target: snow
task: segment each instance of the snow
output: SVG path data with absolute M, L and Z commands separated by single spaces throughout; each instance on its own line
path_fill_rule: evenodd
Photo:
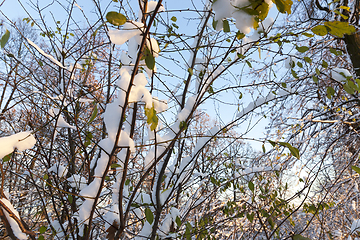
M 135 37 L 130 39 L 128 43 L 128 54 L 132 60 L 137 58 L 137 53 L 142 40 L 142 36 L 140 35 L 136 35 Z
M 52 56 L 46 53 L 41 49 L 34 43 L 30 40 L 31 39 L 26 38 L 27 42 L 32 46 L 41 54 L 57 65 L 62 68 L 66 69 L 59 61 Z
M 70 183 L 70 185 L 71 187 L 81 190 L 85 188 L 87 186 L 86 182 L 87 182 L 86 178 L 81 176 L 77 174 L 75 174 L 73 175 L 66 180 Z
M 148 239 L 148 235 L 149 237 L 152 231 L 152 225 L 149 224 L 148 221 L 145 221 L 145 222 L 142 229 L 139 233 L 134 239 L 137 240 L 144 240 Z
M 2 158 L 11 153 L 16 149 L 20 151 L 24 151 L 24 150 L 32 148 L 35 144 L 36 140 L 29 130 L 25 132 L 22 132 L 5 137 L 1 137 L 0 140 L 0 158 Z
M 157 1 L 148 1 L 147 6 L 146 13 L 150 13 L 154 11 L 158 3 Z M 165 10 L 162 4 L 161 5 L 159 8 L 158 12 L 160 12 L 165 11 Z
M 128 22 L 126 22 L 123 26 L 121 30 L 109 30 L 109 34 L 111 42 L 117 45 L 121 45 L 123 44 L 130 39 L 136 36 L 136 35 L 140 35 L 142 31 L 140 30 L 143 28 L 144 24 L 140 22 L 132 21 Z
M 148 1 L 147 3 L 147 7 L 145 12 L 148 13 L 152 13 L 155 9 L 158 3 L 157 1 Z M 160 5 L 158 12 L 166 11 L 165 10 L 165 9 L 161 3 L 161 7 Z M 138 13 L 139 19 L 142 19 L 142 12 L 143 11 L 139 10 L 139 15 Z M 139 2 L 142 4 L 142 8 L 144 6 L 143 3 L 144 2 Z
M 343 68 L 334 68 L 331 70 L 331 74 L 332 78 L 338 81 L 343 81 L 347 80 L 347 77 L 351 77 L 352 76 L 348 70 Z
M 151 38 L 150 41 L 147 39 L 146 44 L 147 48 L 151 50 L 153 56 L 156 58 L 159 56 L 160 49 L 159 48 L 158 42 L 155 40 L 157 39 Z
M 58 116 L 57 122 L 56 123 L 56 127 L 63 127 L 67 128 L 76 129 L 76 127 L 71 125 L 65 121 L 64 117 L 60 114 L 60 110 L 58 109 L 51 108 L 49 111 L 49 115 L 52 117 L 54 117 Z
M 196 144 L 193 152 L 193 156 L 195 156 L 198 152 L 198 151 L 202 150 L 202 149 L 215 134 L 220 131 L 220 127 L 216 126 L 211 129 L 210 129 L 206 135 L 206 137 L 200 137 Z
M 57 220 L 52 221 L 51 223 L 54 228 L 56 232 L 57 239 L 65 239 L 65 234 L 62 229 L 61 226 L 60 222 Z M 66 229 L 68 222 L 65 222 L 62 224 L 65 229 Z
M 82 190 L 81 189 L 80 195 L 87 198 L 95 198 L 101 183 L 101 178 L 94 178 L 94 180 L 87 186 Z
M 84 224 L 88 224 L 89 222 L 90 213 L 93 206 L 95 202 L 95 200 L 93 199 L 86 199 L 82 205 L 81 206 L 78 212 L 79 214 L 79 220 L 80 224 L 79 231 L 79 235 L 82 236 L 84 231 Z
M 285 67 L 288 69 L 292 68 L 292 65 L 293 67 L 296 63 L 295 58 L 293 57 L 288 57 L 287 59 L 286 57 L 285 63 Z
M 266 97 L 261 97 L 257 98 L 254 102 L 250 102 L 246 108 L 241 112 L 237 114 L 237 118 L 241 117 L 247 114 L 252 111 L 256 108 L 263 104 L 272 100 L 276 97 L 275 96 L 273 93 L 269 93 Z
M 167 110 L 168 107 L 167 102 L 166 100 L 160 100 L 156 97 L 153 97 L 153 102 L 155 111 L 158 113 L 162 112 Z
M 129 98 L 129 102 L 137 102 L 142 100 L 144 101 L 146 105 L 145 107 L 147 108 L 151 108 L 152 106 L 152 98 L 150 92 L 145 87 L 148 81 L 147 81 L 144 73 L 138 73 L 135 77 L 133 83 L 134 84 L 131 90 Z
M 196 95 L 192 95 L 194 96 L 189 97 L 186 102 L 185 107 L 178 113 L 177 117 L 179 122 L 185 121 L 189 116 L 195 104 L 196 100 Z
M 27 235 L 24 233 L 22 231 L 18 224 L 9 214 L 4 208 L 3 211 L 5 215 L 5 216 L 8 221 L 15 236 L 20 240 L 24 240 L 28 239 Z M 7 199 L 3 198 L 1 198 L 0 201 L 14 214 L 20 221 L 20 217 L 18 211 L 14 209 L 13 205 Z
M 49 168 L 48 171 L 48 172 L 52 172 L 56 174 L 61 178 L 61 177 L 65 177 L 68 171 L 66 167 L 60 164 L 55 164 Z
M 355 233 L 355 231 L 359 231 L 360 233 L 360 219 L 355 219 L 357 220 L 354 220 L 351 226 L 351 234 Z

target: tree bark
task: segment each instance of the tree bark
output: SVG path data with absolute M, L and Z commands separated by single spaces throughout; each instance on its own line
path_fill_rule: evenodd
M 344 39 L 345 45 L 346 43 L 346 48 L 351 60 L 353 67 L 354 70 L 356 74 L 356 77 L 360 77 L 360 33 L 358 30 L 357 32 L 351 35 L 345 35 Z

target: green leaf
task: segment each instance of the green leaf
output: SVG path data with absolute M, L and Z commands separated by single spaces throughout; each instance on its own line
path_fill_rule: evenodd
M 345 6 L 341 6 L 338 8 L 343 9 L 349 11 L 350 11 L 350 7 Z
M 89 125 L 96 117 L 98 112 L 97 105 L 96 103 L 95 106 L 89 121 Z
M 347 22 L 335 21 L 331 21 L 333 22 L 325 22 L 324 25 L 330 29 L 329 32 L 329 33 L 333 35 L 341 38 L 344 37 L 344 34 L 348 34 L 348 35 L 353 33 L 356 31 L 354 26 L 351 25 Z
M 228 20 L 223 20 L 223 31 L 226 32 L 230 32 L 230 28 Z
M 317 84 L 318 83 L 318 79 L 314 74 L 312 77 L 313 81 Z
M 149 208 L 146 208 L 145 211 L 146 220 L 151 224 L 153 223 L 154 217 L 153 213 L 152 212 Z
M 253 182 L 249 181 L 248 186 L 251 191 L 254 192 L 254 186 Z
M 320 76 L 320 74 L 321 74 L 319 69 L 317 67 L 315 70 L 316 74 Z
M 147 117 L 147 122 L 150 126 L 151 131 L 154 131 L 156 128 L 158 124 L 158 117 L 156 116 L 156 112 L 154 108 L 154 106 L 151 108 L 145 108 L 145 114 Z
M 193 74 L 193 69 L 192 68 L 188 68 L 188 71 L 191 77 Z
M 281 82 L 281 84 L 283 88 L 287 88 L 287 84 L 283 82 L 282 84 Z
M 331 97 L 335 94 L 335 90 L 331 87 L 329 87 L 331 86 L 327 87 L 327 98 L 330 99 L 331 99 Z
M 251 69 L 252 67 L 251 63 L 247 60 L 246 61 L 247 64 Z
M 261 4 L 256 7 L 256 9 L 258 12 L 258 17 L 260 20 L 264 20 L 267 16 L 269 11 L 269 6 L 264 0 Z
M 321 64 L 323 66 L 321 67 L 328 68 L 328 63 L 327 62 L 323 60 Z
M 352 169 L 359 174 L 360 174 L 360 168 L 356 166 L 351 166 Z
M 307 51 L 308 51 L 309 47 L 305 46 L 297 47 L 299 46 L 296 47 L 297 51 L 300 51 L 298 52 L 303 53 Z
M 293 236 L 293 240 L 311 240 L 311 239 L 304 237 L 299 234 Z
M 178 215 L 175 220 L 176 223 L 179 228 L 181 225 L 181 220 Z
M 292 0 L 272 0 L 276 5 L 277 8 L 279 12 L 284 13 L 291 14 L 291 7 L 293 3 Z
M 330 52 L 337 56 L 339 56 L 343 54 L 343 52 L 341 50 L 337 51 L 336 49 L 332 48 L 330 48 Z
M 303 68 L 303 64 L 301 62 L 297 62 L 297 65 L 301 68 Z
M 247 219 L 251 222 L 253 222 L 255 214 L 256 213 L 250 213 L 252 214 L 247 213 L 246 215 Z
M 245 37 L 245 34 L 240 32 L 239 30 L 236 34 L 237 39 L 239 40 Z
M 292 69 L 291 68 L 291 73 L 293 77 L 297 79 L 298 77 L 297 73 Z
M 187 240 L 191 240 L 191 234 L 192 228 L 191 224 L 187 222 L 186 225 L 185 236 Z
M 6 44 L 7 43 L 10 36 L 10 33 L 7 29 L 5 33 L 3 36 L 2 35 L 0 42 L 1 40 L 1 48 L 4 48 Z
M 42 235 L 41 234 L 38 238 L 38 240 L 44 240 L 44 236 Z
M 276 144 L 277 143 L 271 140 L 268 140 L 269 144 L 270 143 L 274 148 Z
M 114 169 L 122 166 L 116 163 L 112 163 L 114 164 L 111 164 L 111 168 Z
M 291 145 L 290 143 L 284 142 L 279 142 L 279 145 L 283 146 L 288 148 L 291 154 L 298 159 L 300 159 L 300 157 L 299 150 Z
M 343 83 L 343 87 L 346 92 L 350 94 L 354 94 L 355 92 L 355 90 L 351 87 L 350 87 L 348 83 L 345 83 L 344 85 Z
M 40 234 L 41 234 L 45 233 L 47 229 L 47 227 L 43 226 L 42 227 L 41 226 L 39 230 Z
M 313 37 L 315 35 L 308 33 L 305 32 L 301 34 L 305 36 L 308 37 Z
M 266 150 L 264 144 L 262 144 L 262 150 L 265 154 Z
M 177 21 L 177 18 L 174 16 L 172 16 L 171 19 L 174 23 L 175 22 Z
M 146 65 L 150 70 L 154 70 L 155 64 L 155 59 L 154 57 L 148 49 L 146 47 L 145 53 L 146 51 L 145 57 L 145 61 Z
M 11 158 L 11 153 L 9 154 L 5 156 L 4 156 L 2 160 L 3 160 L 3 163 L 8 162 Z
M 130 183 L 130 179 L 128 179 L 125 181 L 125 185 L 128 186 Z
M 186 121 L 181 121 L 179 125 L 180 130 L 181 129 L 185 129 L 184 130 L 187 128 L 187 124 Z
M 304 60 L 308 63 L 312 63 L 312 60 L 308 57 L 304 57 Z
M 44 180 L 47 180 L 49 178 L 47 174 L 46 173 L 43 177 Z
M 113 25 L 118 26 L 122 25 L 126 23 L 127 19 L 123 14 L 117 12 L 111 11 L 106 14 L 106 18 L 109 23 Z
M 215 30 L 216 30 L 216 27 L 218 23 L 218 21 L 216 21 L 213 19 L 212 25 Z
M 92 133 L 88 131 L 88 132 L 85 133 L 87 134 L 86 137 L 84 145 L 86 147 L 90 145 L 91 143 L 91 141 L 93 137 Z
M 311 31 L 315 34 L 320 36 L 324 36 L 328 33 L 327 28 L 323 25 L 318 25 L 311 29 Z
M 73 197 L 70 193 L 68 196 L 68 199 L 71 204 L 73 201 Z

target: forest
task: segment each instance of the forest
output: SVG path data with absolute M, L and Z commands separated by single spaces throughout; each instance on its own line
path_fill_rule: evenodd
M 81 240 L 98 239 L 115 239 L 158 240 L 162 239 L 209 240 L 289 239 L 294 240 L 360 240 L 360 181 L 360 0 L 148 0 L 17 0 L 1 0 L 0 8 L 0 239 L 22 240 L 67 239 Z M 21 17 L 14 17 L 13 11 L 21 12 Z

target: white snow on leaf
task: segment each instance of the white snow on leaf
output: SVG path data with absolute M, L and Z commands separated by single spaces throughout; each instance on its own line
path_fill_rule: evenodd
M 34 43 L 30 40 L 27 38 L 26 37 L 27 42 L 32 46 L 41 54 L 57 65 L 62 68 L 66 69 L 59 61 L 52 56 L 46 53 L 41 49 Z
M 20 151 L 24 151 L 24 150 L 32 148 L 35 144 L 36 140 L 29 130 L 25 132 L 21 132 L 10 136 L 0 138 L 0 159 L 7 155 L 11 153 L 16 149 Z
M 61 178 L 61 177 L 65 177 L 67 173 L 67 171 L 68 171 L 66 167 L 60 164 L 55 164 L 49 168 L 48 171 L 48 172 L 52 172 L 56 174 Z
M 141 29 L 143 28 L 144 24 L 140 22 L 130 21 L 131 22 L 126 22 L 123 26 L 121 30 L 109 30 L 109 34 L 111 42 L 117 45 L 121 45 L 133 37 L 142 33 Z
M 352 76 L 348 70 L 343 68 L 334 68 L 331 70 L 331 74 L 332 78 L 338 81 L 344 81 L 348 78 L 346 77 L 350 77 Z
M 253 27 L 255 19 L 254 16 L 248 14 L 244 11 L 239 8 L 245 7 L 250 5 L 250 2 L 247 0 L 218 0 L 213 3 L 212 7 L 215 12 L 214 20 L 217 21 L 216 30 L 219 31 L 223 28 L 223 20 L 229 18 L 235 18 L 235 25 L 239 31 L 246 34 L 250 33 Z M 269 8 L 273 5 L 271 0 L 264 1 L 269 5 Z M 264 19 L 265 24 L 269 23 Z
M 151 37 L 150 42 L 147 38 L 146 45 L 148 49 L 150 49 L 154 57 L 157 58 L 159 55 L 160 50 L 159 48 L 158 41 L 157 43 L 156 39 L 152 38 Z
M 24 240 L 28 239 L 27 235 L 24 233 L 22 231 L 18 224 L 9 214 L 4 208 L 3 211 L 5 215 L 5 216 L 8 221 L 15 236 L 20 240 Z M 7 199 L 3 198 L 1 198 L 0 201 L 4 203 L 7 208 L 20 220 L 20 217 L 18 211 L 14 209 L 13 205 Z

